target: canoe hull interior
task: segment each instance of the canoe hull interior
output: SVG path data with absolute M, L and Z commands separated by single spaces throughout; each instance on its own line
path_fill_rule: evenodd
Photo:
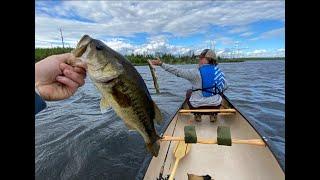
M 212 179 L 225 180 L 230 180 L 234 179 L 241 180 L 281 180 L 285 179 L 285 175 L 278 162 L 268 147 L 269 146 L 259 146 L 243 144 L 232 144 L 232 146 L 222 146 L 214 144 L 193 144 L 190 151 L 180 162 L 175 175 L 175 180 L 185 180 L 189 178 L 187 174 L 204 175 L 210 175 Z M 195 122 L 193 114 L 177 114 L 172 120 L 163 135 L 172 136 L 184 136 L 184 126 L 191 125 L 195 126 L 197 137 L 206 138 L 217 138 L 217 126 L 226 126 L 230 127 L 231 133 L 231 137 L 237 139 L 262 139 L 256 131 L 238 111 L 233 114 L 226 114 L 218 115 L 217 122 L 210 122 L 208 115 L 202 115 L 202 122 Z M 177 141 L 162 141 L 160 151 L 158 157 L 153 157 L 151 160 L 144 177 L 145 180 L 154 180 L 158 178 L 162 167 L 163 167 L 163 176 L 164 178 L 171 173 L 175 159 L 173 154 L 173 150 Z M 234 108 L 225 98 L 223 101 L 223 108 Z

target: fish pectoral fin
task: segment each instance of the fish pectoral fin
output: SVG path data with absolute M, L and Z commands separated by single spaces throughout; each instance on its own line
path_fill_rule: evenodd
M 159 125 L 163 122 L 163 118 L 160 110 L 157 105 L 153 102 L 155 115 L 154 121 Z
M 109 103 L 106 99 L 107 98 L 102 97 L 100 103 L 100 107 L 101 113 L 105 113 L 109 108 L 111 108 L 110 104 Z

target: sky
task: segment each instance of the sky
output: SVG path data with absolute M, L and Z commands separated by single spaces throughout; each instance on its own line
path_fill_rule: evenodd
M 235 56 L 248 57 L 285 56 L 285 4 L 284 0 L 255 1 L 251 0 L 180 1 L 76 1 L 35 1 L 35 47 L 62 47 L 60 27 L 64 38 L 65 47 L 75 47 L 77 43 L 84 34 L 103 41 L 110 47 L 119 52 L 125 54 L 132 53 L 136 54 L 170 53 L 176 55 L 186 55 L 192 53 L 199 54 L 204 48 L 213 48 L 218 55 L 226 57 Z

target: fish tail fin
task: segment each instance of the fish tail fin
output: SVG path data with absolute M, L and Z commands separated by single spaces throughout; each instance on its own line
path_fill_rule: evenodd
M 154 105 L 155 115 L 154 121 L 159 125 L 163 122 L 163 118 L 160 110 L 158 106 L 153 102 Z
M 154 156 L 157 157 L 160 149 L 160 139 L 159 141 L 160 137 L 158 136 L 157 135 L 157 140 L 152 143 L 147 143 L 147 148 L 150 153 Z

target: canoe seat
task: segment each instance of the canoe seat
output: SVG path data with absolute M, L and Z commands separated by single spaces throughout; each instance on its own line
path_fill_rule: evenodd
M 221 107 L 221 105 L 217 106 L 201 106 L 196 108 L 192 107 L 189 108 L 191 109 L 197 110 L 200 109 L 220 109 Z M 197 115 L 216 115 L 219 113 L 215 112 L 195 112 L 192 114 Z
M 211 115 L 213 112 L 213 114 L 222 113 L 236 113 L 236 110 L 232 108 L 225 109 L 219 108 L 221 109 L 208 108 L 206 109 L 183 109 L 179 110 L 179 113 L 186 113 L 199 114 L 203 115 L 207 114 Z
M 221 108 L 221 104 L 217 106 L 207 106 L 193 107 L 190 102 L 189 100 L 191 96 L 192 92 L 192 91 L 190 88 L 188 91 L 187 89 L 186 95 L 185 104 L 187 104 L 189 109 L 197 110 L 200 109 L 219 109 Z M 212 112 L 193 112 L 194 115 L 215 115 L 218 113 Z

